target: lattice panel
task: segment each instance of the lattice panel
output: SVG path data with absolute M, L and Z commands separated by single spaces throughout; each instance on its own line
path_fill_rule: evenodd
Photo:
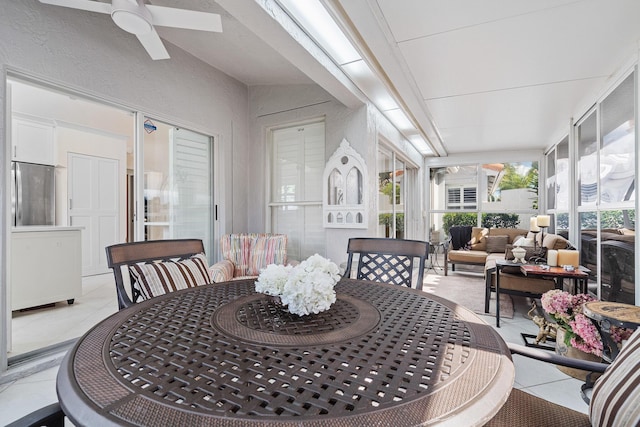
M 357 279 L 366 280 L 399 285 L 405 285 L 411 288 L 411 276 L 413 268 L 413 257 L 383 254 L 368 253 L 361 253 L 359 258 Z
M 356 298 L 379 310 L 378 322 L 368 326 L 369 332 L 350 339 L 336 338 L 334 343 L 285 347 L 258 345 L 220 333 L 211 323 L 211 310 L 251 294 L 253 290 L 253 282 L 241 282 L 233 286 L 215 285 L 202 292 L 183 293 L 173 298 L 166 298 L 134 315 L 113 334 L 108 352 L 114 375 L 151 399 L 187 408 L 191 411 L 249 417 L 288 417 L 333 415 L 343 413 L 357 414 L 391 407 L 436 391 L 442 382 L 464 370 L 470 351 L 471 335 L 464 322 L 458 320 L 448 308 L 413 292 L 398 293 L 391 287 L 365 286 L 354 281 L 340 286 L 339 291 L 352 298 Z M 285 335 L 293 342 L 306 337 L 270 322 L 275 310 L 266 302 L 254 302 L 235 307 L 236 321 L 250 327 Z M 347 301 L 333 306 L 319 322 L 309 321 L 310 328 L 338 331 L 358 322 L 360 309 Z M 293 316 L 283 322 L 307 322 Z M 259 322 L 254 316 L 263 317 Z

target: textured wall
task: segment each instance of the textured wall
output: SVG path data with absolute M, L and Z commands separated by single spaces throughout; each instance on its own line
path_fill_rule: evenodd
M 166 45 L 172 59 L 163 61 L 152 61 L 134 36 L 121 31 L 106 15 L 40 4 L 37 0 L 12 1 L 2 0 L 0 8 L 0 62 L 4 72 L 16 72 L 115 102 L 128 108 L 140 110 L 147 114 L 174 124 L 215 136 L 218 142 L 217 183 L 228 183 L 216 186 L 219 209 L 222 231 L 246 227 L 247 215 L 246 205 L 247 101 L 247 86 L 218 71 L 171 45 Z M 0 139 L 3 157 L 7 152 L 4 128 L 7 115 L 5 108 L 5 84 L 0 89 L 1 105 Z M 0 211 L 6 214 L 5 196 L 0 199 Z M 0 190 L 4 193 L 5 185 L 4 180 Z M 4 156 L 0 161 L 5 165 L 7 160 Z

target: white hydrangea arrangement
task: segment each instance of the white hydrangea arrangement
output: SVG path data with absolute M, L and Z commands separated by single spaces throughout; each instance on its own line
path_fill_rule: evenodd
M 336 300 L 335 285 L 340 278 L 338 266 L 329 260 L 316 254 L 294 267 L 271 264 L 262 270 L 255 284 L 256 291 L 270 295 L 280 296 L 282 302 L 287 308 L 290 313 L 300 315 L 316 314 L 329 309 Z

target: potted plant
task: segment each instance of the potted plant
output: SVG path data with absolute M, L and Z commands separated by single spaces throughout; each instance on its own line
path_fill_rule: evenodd
M 593 296 L 586 294 L 579 294 L 573 295 L 567 292 L 559 290 L 551 290 L 544 293 L 541 298 L 542 308 L 557 322 L 556 351 L 561 354 L 571 357 L 589 360 L 600 361 L 602 356 L 603 344 L 599 333 L 592 321 L 583 314 L 583 305 L 587 302 L 597 300 Z M 627 329 L 612 327 L 611 334 L 614 340 L 619 344 L 630 336 L 633 331 Z M 583 379 L 586 372 L 558 366 L 562 371 L 577 378 Z

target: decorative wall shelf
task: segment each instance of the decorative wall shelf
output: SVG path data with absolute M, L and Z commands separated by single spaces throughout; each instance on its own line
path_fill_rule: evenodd
M 340 145 L 327 162 L 323 176 L 323 223 L 325 228 L 368 228 L 368 223 L 366 183 L 368 178 L 366 166 L 364 160 L 350 145 L 347 140 L 343 139 Z

